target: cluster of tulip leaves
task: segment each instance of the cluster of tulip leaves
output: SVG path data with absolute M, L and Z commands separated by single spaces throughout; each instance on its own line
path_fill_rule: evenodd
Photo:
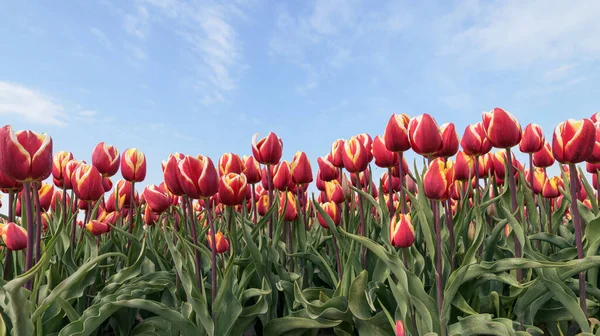
M 530 189 L 518 183 L 517 203 L 530 205 L 511 212 L 509 190 L 489 183 L 483 188 L 481 201 L 473 206 L 463 201 L 453 218 L 455 234 L 455 258 L 450 261 L 449 234 L 445 224 L 441 233 L 443 269 L 443 306 L 440 314 L 436 305 L 434 214 L 424 193 L 420 174 L 414 174 L 419 192 L 411 197 L 415 244 L 403 252 L 390 245 L 390 214 L 383 198 L 376 200 L 367 192 L 353 187 L 364 203 L 366 234 L 358 235 L 359 213 L 344 212 L 345 227 L 337 226 L 314 199 L 310 201 L 329 225 L 329 230 L 314 224 L 309 228 L 301 221 L 311 215 L 306 213 L 289 226 L 293 239 L 293 251 L 281 238 L 285 222 L 278 214 L 278 201 L 256 225 L 244 214 L 227 211 L 218 224 L 223 228 L 232 215 L 231 258 L 218 258 L 218 289 L 215 302 L 211 303 L 211 251 L 203 244 L 195 245 L 186 230 L 176 231 L 173 221 L 175 208 L 163 216 L 155 226 L 143 227 L 139 209 L 133 231 L 129 233 L 125 224 L 114 226 L 108 239 L 99 244 L 97 239 L 85 230 L 82 243 L 71 247 L 67 225 L 73 218 L 63 218 L 70 210 L 54 216 L 44 241 L 42 258 L 31 270 L 9 281 L 0 280 L 0 334 L 77 336 L 82 335 L 251 335 L 250 331 L 264 335 L 318 335 L 327 332 L 337 335 L 394 335 L 395 321 L 402 320 L 408 335 L 437 335 L 444 328 L 449 335 L 565 335 L 579 331 L 585 335 L 600 335 L 600 321 L 586 317 L 579 307 L 575 275 L 588 271 L 588 317 L 599 312 L 600 218 L 596 201 L 592 198 L 592 210 L 579 202 L 579 209 L 585 225 L 585 258 L 577 260 L 572 223 L 562 220 L 572 198 L 565 192 L 565 202 L 552 214 L 556 229 L 554 235 L 540 229 L 548 223 L 544 202 L 540 202 L 541 216 L 537 212 Z M 332 245 L 338 243 L 342 274 L 338 274 Z M 514 258 L 515 236 L 523 247 L 523 258 Z M 273 240 L 264 233 L 271 217 L 275 219 Z M 200 255 L 202 273 L 198 282 L 194 255 L 197 251 Z M 529 234 L 520 218 L 529 218 L 532 227 Z M 34 288 L 29 292 L 23 284 L 34 278 Z M 468 231 L 471 222 L 475 223 L 475 234 L 469 238 Z M 523 281 L 516 281 L 517 269 L 523 270 Z M 593 189 L 583 180 L 589 195 L 593 195 Z M 198 235 L 204 237 L 209 227 L 204 227 Z M 289 258 L 293 258 L 296 267 L 288 267 Z M 366 250 L 365 268 L 360 261 Z M 489 214 L 488 207 L 494 207 L 496 212 Z M 15 262 L 23 263 L 22 254 Z M 505 235 L 507 224 L 511 234 Z

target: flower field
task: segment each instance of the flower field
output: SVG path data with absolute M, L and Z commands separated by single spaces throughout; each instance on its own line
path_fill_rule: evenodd
M 459 134 L 452 123 L 439 124 L 429 115 L 392 115 L 379 137 L 363 134 L 334 142 L 327 154 L 312 161 L 301 151 L 289 161 L 282 160 L 283 140 L 273 133 L 251 140 L 251 157 L 226 153 L 214 161 L 206 156 L 175 153 L 162 162 L 164 181 L 158 185 L 145 184 L 147 160 L 142 151 L 134 148 L 122 151 L 101 141 L 86 162 L 65 151 L 54 151 L 51 136 L 5 126 L 0 129 L 0 187 L 5 214 L 0 220 L 0 335 L 233 335 L 600 335 L 600 218 L 598 188 L 600 184 L 600 113 L 582 120 L 568 120 L 556 126 L 551 139 L 546 139 L 540 126 L 532 123 L 523 128 L 513 115 L 497 107 Z M 405 159 L 409 150 L 423 157 L 424 167 Z M 387 170 L 380 178 L 374 178 L 373 166 Z M 528 161 L 519 163 L 514 152 L 526 153 Z

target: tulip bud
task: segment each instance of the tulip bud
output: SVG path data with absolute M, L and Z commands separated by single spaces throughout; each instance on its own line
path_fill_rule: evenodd
M 363 171 L 368 167 L 369 161 L 370 150 L 366 149 L 360 138 L 356 136 L 351 138 L 344 145 L 343 157 L 344 167 L 351 173 L 355 173 Z
M 409 123 L 408 130 L 409 128 L 409 138 L 412 149 L 418 154 L 424 156 L 431 156 L 436 154 L 443 146 L 442 134 L 434 118 L 428 114 L 425 114 L 412 118 Z
M 97 220 L 92 220 L 85 225 L 85 226 L 89 232 L 90 231 L 94 236 L 99 236 L 110 231 L 110 226 L 103 222 L 101 222 Z
M 330 160 L 330 155 L 323 157 L 317 157 L 317 161 L 319 168 L 318 174 L 319 178 L 323 181 L 331 181 L 337 179 L 339 176 L 339 170 L 334 166 Z
M 101 174 L 105 177 L 112 177 L 117 173 L 119 169 L 120 159 L 119 152 L 117 148 L 111 145 L 106 145 L 104 141 L 97 144 L 92 153 L 92 165 L 96 167 Z
M 229 153 L 224 153 L 219 159 L 218 163 L 220 176 L 223 176 L 232 173 L 241 174 L 244 170 L 244 164 L 241 159 L 237 154 Z
M 320 205 L 325 212 L 333 221 L 336 226 L 339 226 L 341 222 L 341 216 L 340 211 L 337 204 L 333 202 L 329 201 L 331 202 L 326 202 Z M 318 212 L 317 211 L 317 215 L 319 223 L 323 228 L 328 229 L 329 227 L 326 222 L 325 218 Z
M 465 181 L 470 179 L 475 176 L 474 165 L 474 159 L 466 154 L 466 153 L 460 150 L 457 154 L 455 163 L 454 168 L 455 180 Z
M 404 176 L 408 175 L 410 171 L 408 164 L 406 160 L 406 156 L 404 154 L 402 157 L 402 172 Z M 392 167 L 392 176 L 400 178 L 400 172 L 397 165 L 396 167 Z
M 40 209 L 43 211 L 48 211 L 54 194 L 54 186 L 50 184 L 44 183 L 42 183 L 40 187 L 37 189 L 39 198 L 40 205 Z
M 157 186 L 152 184 L 147 186 L 143 191 L 143 195 L 148 205 L 154 212 L 159 214 L 169 209 L 173 202 L 172 196 L 165 186 L 164 182 Z
M 593 149 L 592 145 L 595 141 L 596 130 L 593 123 L 589 119 L 585 119 L 578 121 L 570 119 L 561 123 L 555 128 L 552 145 L 552 152 L 557 161 L 561 163 L 579 163 L 585 161 L 590 155 Z
M 274 166 L 273 177 L 273 187 L 277 190 L 290 190 L 293 186 L 289 163 L 285 160 Z
M 367 161 L 370 163 L 373 159 L 372 149 L 373 143 L 371 136 L 366 133 L 362 133 L 355 136 L 363 145 L 367 152 Z
M 590 118 L 590 120 L 594 123 L 600 122 L 600 112 L 597 112 L 593 114 Z
M 488 153 L 491 149 L 492 145 L 487 138 L 485 132 L 482 121 L 477 123 L 470 125 L 466 127 L 462 138 L 460 144 L 466 154 L 470 156 L 480 156 Z
M 168 159 L 162 162 L 162 167 L 163 175 L 165 186 L 173 195 L 182 196 L 185 194 L 181 186 L 180 181 L 179 163 L 185 156 L 179 152 L 174 154 L 170 154 Z
M 491 153 L 486 153 L 486 154 L 478 157 L 479 163 L 479 175 L 481 178 L 496 174 L 495 173 L 494 168 L 495 168 L 494 163 L 494 159 L 495 155 Z
M 121 165 L 121 173 L 124 179 L 131 182 L 140 182 L 144 180 L 146 176 L 146 159 L 144 154 L 136 148 L 128 149 L 122 154 Z
M 504 179 L 506 175 L 505 163 L 506 159 L 506 151 L 498 151 L 493 155 L 493 159 L 494 171 L 497 177 Z M 511 154 L 513 166 L 513 173 L 518 177 L 518 173 L 522 168 L 521 164 L 516 159 L 513 152 Z
M 63 172 L 64 174 L 64 168 L 69 161 L 73 159 L 73 154 L 69 152 L 62 151 L 55 154 L 53 158 L 52 165 L 52 175 L 56 185 L 60 188 L 63 186 L 64 177 Z
M 541 150 L 533 154 L 533 162 L 534 166 L 544 168 L 549 167 L 553 165 L 555 160 L 554 159 L 551 146 L 548 142 L 545 142 L 545 143 Z
M 600 163 L 591 163 L 587 162 L 586 165 L 586 170 L 588 173 L 596 175 L 599 170 L 600 172 Z
M 285 221 L 294 221 L 298 215 L 298 211 L 297 207 L 296 198 L 292 192 L 283 192 L 280 197 L 279 214 L 281 216 L 283 216 Z
M 103 184 L 103 188 L 105 192 L 109 192 L 112 189 L 113 185 L 113 184 L 110 178 L 108 177 L 103 177 L 102 184 Z
M 0 170 L 9 177 L 20 182 L 25 181 L 39 181 L 44 180 L 51 175 L 53 165 L 52 150 L 52 139 L 46 134 L 39 134 L 28 130 L 14 132 L 11 126 L 9 125 L 0 128 Z
M 296 153 L 291 163 L 291 169 L 292 181 L 296 184 L 304 184 L 311 183 L 313 180 L 312 168 L 306 154 L 303 152 L 296 152 Z
M 247 184 L 245 175 L 233 173 L 229 173 L 229 174 L 222 176 L 219 181 L 218 192 L 220 200 L 222 204 L 232 206 L 240 204 L 245 200 L 246 196 L 246 190 Z
M 325 190 L 325 181 L 323 181 L 320 175 L 320 170 L 318 170 L 316 181 L 316 186 L 318 190 L 324 192 Z
M 258 199 L 256 207 L 257 211 L 260 216 L 265 216 L 269 209 L 269 196 L 267 195 L 261 195 Z
M 71 160 L 65 165 L 63 173 L 64 182 L 63 180 L 63 188 L 68 190 L 73 189 L 73 186 L 71 182 L 73 178 L 74 173 L 79 166 L 86 163 L 83 161 Z
M 344 168 L 343 157 L 343 153 L 344 149 L 345 141 L 341 139 L 337 139 L 332 145 L 331 151 L 328 156 L 331 163 L 334 167 L 339 168 Z
M 219 254 L 226 252 L 229 250 L 229 243 L 221 231 L 219 231 L 215 234 L 216 246 L 216 253 Z M 212 232 L 209 230 L 207 237 L 209 248 L 213 249 L 212 236 Z
M 9 177 L 0 170 L 0 189 L 5 192 L 8 193 L 8 191 L 14 191 L 18 190 L 22 188 L 22 183 L 15 180 Z
M 281 160 L 283 144 L 281 139 L 271 132 L 267 137 L 262 139 L 257 143 L 256 140 L 259 134 L 255 134 L 252 139 L 252 149 L 254 158 L 261 164 L 270 165 L 275 165 Z
M 551 178 L 547 178 L 544 183 L 542 190 L 542 196 L 546 198 L 550 198 L 551 199 L 559 197 L 561 195 L 559 187 L 563 187 L 563 182 L 561 178 L 557 176 L 555 176 Z
M 476 227 L 474 222 L 470 222 L 468 230 L 468 238 L 470 242 L 473 242 L 475 238 L 476 231 Z
M 533 177 L 533 186 L 534 187 L 530 186 L 535 194 L 540 194 L 542 191 L 545 182 L 548 178 L 544 169 L 542 168 L 535 168 L 533 171 L 534 176 Z M 528 181 L 529 183 L 530 179 L 531 170 L 527 170 L 525 176 L 527 183 Z
M 71 182 L 75 194 L 81 201 L 96 201 L 104 195 L 104 188 L 102 182 L 102 176 L 94 166 L 84 164 L 80 164 L 71 177 Z
M 440 131 L 442 138 L 442 147 L 435 155 L 439 157 L 447 158 L 453 156 L 457 153 L 459 145 L 459 141 L 457 132 L 453 123 L 445 123 L 440 126 Z
M 27 231 L 23 228 L 19 226 L 12 222 L 5 224 L 0 224 L 0 235 L 5 244 L 9 250 L 13 251 L 24 250 L 27 246 Z
M 212 160 L 206 156 L 198 155 L 197 157 L 187 156 L 179 162 L 180 182 L 182 189 L 189 198 L 198 199 L 202 197 L 210 197 L 218 192 L 218 176 Z
M 518 145 L 521 140 L 522 134 L 522 130 L 520 124 L 512 114 L 500 108 L 494 108 L 491 112 L 482 112 L 483 126 L 487 138 L 494 147 L 499 148 L 510 148 Z
M 594 126 L 596 130 L 595 137 L 594 146 L 593 144 L 593 149 L 586 160 L 587 162 L 596 163 L 600 163 L 600 123 L 595 123 Z
M 154 211 L 151 207 L 147 206 L 144 210 L 143 221 L 145 225 L 150 226 L 154 225 L 159 219 L 160 217 L 158 213 Z
M 247 179 L 247 183 L 252 185 L 260 182 L 262 178 L 261 173 L 260 165 L 258 161 L 252 156 L 246 157 L 245 155 L 243 159 L 245 168 L 243 172 Z
M 536 124 L 532 123 L 528 124 L 524 130 L 520 144 L 520 151 L 524 153 L 535 153 L 539 151 L 544 147 L 545 139 L 542 128 Z
M 346 197 L 341 185 L 340 184 L 337 180 L 334 180 L 329 182 L 325 182 L 325 186 L 326 188 L 325 193 L 327 200 L 335 202 L 337 204 L 343 203 Z
M 408 133 L 408 127 L 410 119 L 409 115 L 403 114 L 393 114 L 390 118 L 386 126 L 385 131 L 383 137 L 383 142 L 388 150 L 394 152 L 403 152 L 408 150 L 411 148 Z
M 440 158 L 435 158 L 430 164 L 423 178 L 424 192 L 427 197 L 434 200 L 444 200 L 448 199 L 449 193 L 449 188 L 452 182 L 452 173 L 451 169 L 447 169 L 444 161 Z
M 414 231 L 414 227 L 413 227 L 410 214 L 395 214 L 392 218 L 390 224 L 390 239 L 392 246 L 399 248 L 406 248 L 412 246 L 415 240 Z
M 395 336 L 405 336 L 405 332 L 403 322 L 400 320 L 399 319 L 396 323 L 395 334 Z
M 391 177 L 386 173 L 388 172 L 384 172 L 381 177 L 381 184 L 383 189 L 382 190 L 384 194 L 388 194 L 393 193 L 400 191 L 401 185 L 401 179 L 398 177 L 394 177 L 392 174 Z M 390 177 L 392 180 L 392 189 L 390 192 L 389 187 L 389 182 Z
M 383 139 L 378 136 L 376 136 L 373 143 L 372 149 L 372 153 L 375 159 L 375 165 L 382 168 L 389 168 L 394 167 L 398 165 L 399 157 L 397 153 L 388 150 Z

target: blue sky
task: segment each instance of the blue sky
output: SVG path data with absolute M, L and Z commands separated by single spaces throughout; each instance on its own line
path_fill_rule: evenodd
M 224 151 L 250 155 L 252 134 L 273 131 L 284 140 L 284 158 L 290 160 L 298 149 L 306 152 L 316 168 L 316 157 L 327 153 L 333 140 L 365 132 L 374 136 L 382 133 L 391 114 L 402 112 L 412 116 L 429 112 L 440 123 L 453 121 L 461 135 L 466 125 L 481 120 L 481 112 L 499 106 L 513 113 L 524 126 L 532 121 L 540 124 L 549 138 L 555 125 L 568 118 L 588 117 L 598 110 L 598 56 L 600 52 L 600 1 L 578 1 L 576 7 L 565 1 L 389 1 L 330 0 L 326 1 L 280 1 L 242 0 L 224 2 L 164 0 L 108 1 L 80 1 L 3 1 L 0 5 L 0 114 L 3 123 L 52 135 L 55 150 L 71 150 L 78 159 L 90 160 L 91 151 L 100 140 L 117 146 L 121 150 L 136 146 L 148 155 L 148 183 L 159 183 L 162 179 L 160 163 L 171 152 L 209 155 L 215 162 Z

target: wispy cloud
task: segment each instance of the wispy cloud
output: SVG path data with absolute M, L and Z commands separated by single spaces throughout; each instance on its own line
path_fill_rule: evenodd
M 136 13 L 125 14 L 124 21 L 123 25 L 128 34 L 140 39 L 144 39 L 146 36 L 146 31 L 148 27 L 149 21 L 149 13 L 147 9 L 143 6 L 137 6 L 135 12 Z
M 561 65 L 546 72 L 545 72 L 543 76 L 545 80 L 550 81 L 558 81 L 563 80 L 571 75 L 572 71 L 575 67 L 575 64 L 563 64 Z
M 97 120 L 97 111 L 93 110 L 82 110 L 78 112 L 76 117 L 75 118 L 76 120 L 88 123 L 96 122 Z
M 99 29 L 95 27 L 91 27 L 90 29 L 90 33 L 94 36 L 95 36 L 99 43 L 107 49 L 109 50 L 113 50 L 114 48 L 112 41 L 108 38 L 104 32 Z
M 30 122 L 55 125 L 60 126 L 66 126 L 67 115 L 63 112 L 63 107 L 57 100 L 42 93 L 34 89 L 26 87 L 22 85 L 14 83 L 0 81 L 0 115 L 17 115 Z

